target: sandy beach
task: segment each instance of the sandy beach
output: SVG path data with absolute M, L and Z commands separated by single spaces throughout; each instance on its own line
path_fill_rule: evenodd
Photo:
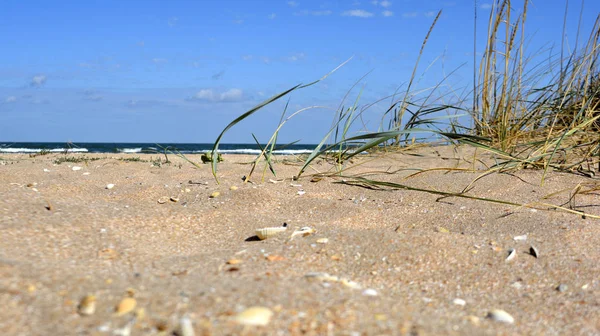
M 195 335 L 599 335 L 600 325 L 600 220 L 542 206 L 522 207 L 407 190 L 372 189 L 340 183 L 348 177 L 330 176 L 315 178 L 314 174 L 334 171 L 334 162 L 316 161 L 299 180 L 293 180 L 302 163 L 291 157 L 277 157 L 275 177 L 259 165 L 248 183 L 241 179 L 250 172 L 252 156 L 226 155 L 218 168 L 219 185 L 206 164 L 198 168 L 171 154 L 167 165 L 161 155 L 91 154 L 51 154 L 32 157 L 25 154 L 1 154 L 0 167 L 0 334 L 14 335 L 183 335 L 181 321 L 190 322 Z M 447 192 L 459 192 L 483 173 L 484 164 L 474 159 L 471 148 L 427 147 L 404 153 L 366 155 L 356 159 L 342 175 L 357 176 Z M 600 203 L 597 191 L 570 197 L 579 185 L 582 191 L 598 186 L 598 180 L 575 174 L 549 172 L 541 186 L 542 171 L 530 169 L 503 174 L 492 174 L 475 181 L 468 195 L 525 204 L 549 203 L 600 216 Z M 247 321 L 240 314 L 252 306 L 267 307 L 270 318 Z M 280 227 L 287 222 L 287 230 L 263 241 L 255 238 L 256 229 L 268 227 Z M 492 310 L 506 311 L 515 321 L 499 321 L 489 317 Z M 54 162 L 64 157 L 95 159 L 81 162 Z M 410 177 L 421 170 L 442 167 L 463 169 L 425 171 Z M 304 227 L 312 228 L 292 237 L 293 232 Z M 189 158 L 199 163 L 199 154 Z M 512 248 L 515 254 L 506 261 Z

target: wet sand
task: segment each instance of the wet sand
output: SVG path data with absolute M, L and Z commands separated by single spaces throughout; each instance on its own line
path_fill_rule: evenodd
M 181 318 L 188 317 L 198 335 L 600 335 L 600 220 L 562 211 L 513 206 L 406 190 L 376 190 L 342 184 L 343 177 L 326 177 L 311 183 L 313 173 L 332 172 L 334 162 L 318 161 L 297 181 L 291 180 L 301 167 L 292 157 L 278 157 L 275 177 L 267 171 L 262 182 L 263 164 L 257 168 L 248 184 L 241 179 L 250 172 L 250 156 L 227 155 L 218 172 L 220 184 L 216 183 L 207 164 L 197 168 L 174 155 L 166 165 L 161 155 L 85 154 L 94 161 L 54 164 L 64 154 L 52 154 L 34 157 L 22 154 L 0 154 L 0 332 L 4 335 L 111 335 L 129 330 L 131 335 L 170 335 L 178 330 Z M 355 160 L 343 175 L 358 176 L 449 192 L 459 192 L 483 172 L 483 163 L 472 161 L 472 150 L 435 147 L 405 153 L 365 156 Z M 476 181 L 468 195 L 525 203 L 540 201 L 568 207 L 571 192 L 581 183 L 584 190 L 599 184 L 598 180 L 572 174 L 550 172 L 541 186 L 541 170 L 523 170 L 510 174 L 493 174 Z M 266 326 L 248 326 L 236 322 L 236 315 L 253 306 L 264 306 L 274 313 Z M 599 193 L 577 194 L 571 203 L 579 210 L 600 216 Z M 255 229 L 288 223 L 286 232 L 262 241 L 255 239 Z M 88 294 L 96 297 L 96 308 L 91 315 L 82 315 L 77 306 Z M 514 324 L 499 322 L 486 317 L 494 309 L 504 310 L 514 318 Z M 136 307 L 116 315 L 115 308 L 126 296 L 135 299 Z M 308 226 L 317 232 L 289 239 L 293 231 Z M 461 170 L 433 170 L 408 177 L 422 169 L 441 167 L 465 168 Z M 513 260 L 505 261 L 511 247 L 516 252 Z M 536 257 L 529 253 L 532 245 L 540 254 Z M 526 240 L 513 239 L 526 234 Z M 139 157 L 142 161 L 124 161 Z

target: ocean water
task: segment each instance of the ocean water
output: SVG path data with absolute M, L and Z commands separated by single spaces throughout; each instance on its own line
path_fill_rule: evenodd
M 47 151 L 59 153 L 129 153 L 133 154 L 138 153 L 149 153 L 147 154 L 162 153 L 166 149 L 186 154 L 203 153 L 212 150 L 213 144 L 205 143 L 76 143 L 54 142 L 0 142 L 0 153 L 36 153 L 42 151 Z M 219 152 L 225 154 L 259 154 L 261 151 L 258 145 L 254 144 L 220 144 L 219 148 Z M 318 145 L 312 144 L 295 144 L 287 146 L 282 145 L 276 147 L 274 153 L 281 155 L 293 155 L 306 153 L 310 153 Z

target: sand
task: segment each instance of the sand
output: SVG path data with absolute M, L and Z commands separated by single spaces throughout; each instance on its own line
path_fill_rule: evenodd
M 407 190 L 376 190 L 342 184 L 343 177 L 326 177 L 311 183 L 313 173 L 331 171 L 333 162 L 318 161 L 297 181 L 291 180 L 301 167 L 292 157 L 280 157 L 275 165 L 276 177 L 266 173 L 262 182 L 263 166 L 259 166 L 247 184 L 241 178 L 250 173 L 249 156 L 226 156 L 218 171 L 220 184 L 216 183 L 207 164 L 198 168 L 172 155 L 168 165 L 160 155 L 85 154 L 96 161 L 54 164 L 63 154 L 41 155 L 1 154 L 0 169 L 0 333 L 6 335 L 169 335 L 180 330 L 180 319 L 187 318 L 198 335 L 599 335 L 600 327 L 600 220 L 557 210 L 513 206 L 455 197 L 440 199 L 439 195 Z M 347 165 L 344 174 L 457 193 L 482 173 L 483 163 L 469 163 L 474 154 L 467 148 L 435 147 L 404 153 L 364 156 Z M 525 203 L 540 201 L 568 207 L 571 192 L 581 183 L 582 191 L 598 184 L 598 180 L 574 174 L 550 172 L 541 186 L 542 171 L 527 169 L 508 174 L 493 174 L 476 181 L 468 195 Z M 273 313 L 264 326 L 249 326 L 236 322 L 236 316 L 252 306 L 263 306 Z M 577 210 L 600 215 L 598 193 L 577 194 L 571 203 Z M 260 241 L 255 238 L 255 229 L 289 224 L 285 233 Z M 502 309 L 515 319 L 512 324 L 486 318 L 493 309 Z M 78 308 L 83 297 L 94 295 L 97 307 L 87 316 Z M 125 298 L 133 298 L 136 305 L 116 313 L 114 308 Z M 308 226 L 317 232 L 289 240 L 293 231 Z M 423 168 L 461 167 L 466 169 L 428 171 L 408 177 Z M 329 273 L 329 278 L 307 276 L 316 272 Z M 505 261 L 510 249 L 515 249 L 514 260 Z M 529 252 L 533 245 L 539 254 L 536 258 Z M 513 239 L 526 234 L 526 241 Z M 162 158 L 161 166 L 151 163 Z M 142 161 L 124 161 L 140 157 Z M 220 196 L 209 198 L 217 190 Z

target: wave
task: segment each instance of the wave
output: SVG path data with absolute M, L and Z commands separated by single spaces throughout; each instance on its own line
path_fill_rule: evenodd
M 121 153 L 138 153 L 142 152 L 142 148 L 140 147 L 138 148 L 118 148 L 117 151 Z

